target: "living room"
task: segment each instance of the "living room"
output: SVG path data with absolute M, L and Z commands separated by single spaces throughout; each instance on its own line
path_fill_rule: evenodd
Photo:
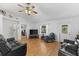
M 0 46 L 0 55 L 7 56 L 7 55 L 10 56 L 26 56 L 24 55 L 29 56 L 58 56 L 63 55 L 70 56 L 74 55 L 72 56 L 77 56 L 79 55 L 78 51 L 79 52 L 78 48 L 79 30 L 79 26 L 78 28 L 79 24 L 79 3 L 0 3 L 0 38 L 1 42 L 0 44 L 3 44 L 1 45 Z M 6 49 L 6 45 L 5 48 L 3 47 L 5 43 L 1 43 L 4 41 L 7 42 L 10 47 Z M 63 48 L 67 47 L 68 51 L 63 51 L 62 46 Z M 14 53 L 13 47 L 15 49 L 14 47 L 16 47 L 19 46 L 19 49 L 16 48 L 16 50 Z M 74 48 L 73 46 L 75 45 L 75 53 L 73 48 L 72 50 L 71 47 Z M 18 49 L 19 52 L 17 52 Z M 5 53 L 4 51 L 5 49 Z M 10 46 L 11 45 L 13 46 Z

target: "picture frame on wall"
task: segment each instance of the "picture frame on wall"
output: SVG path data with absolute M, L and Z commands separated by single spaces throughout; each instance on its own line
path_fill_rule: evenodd
M 41 33 L 46 33 L 46 25 L 43 25 L 41 28 Z
M 62 25 L 62 33 L 64 34 L 68 34 L 68 25 Z

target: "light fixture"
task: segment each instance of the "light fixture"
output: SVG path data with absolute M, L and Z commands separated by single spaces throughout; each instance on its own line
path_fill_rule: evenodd
M 35 10 L 35 6 L 30 3 L 27 3 L 26 6 L 24 6 L 19 4 L 17 5 L 23 8 L 24 9 L 18 12 L 24 12 L 29 15 L 36 15 L 37 13 Z

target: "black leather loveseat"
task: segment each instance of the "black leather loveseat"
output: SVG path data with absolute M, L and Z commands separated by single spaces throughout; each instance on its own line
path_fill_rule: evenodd
M 11 38 L 7 39 L 7 42 L 1 34 L 0 36 L 0 56 L 25 56 L 27 51 L 27 45 L 26 44 L 22 44 L 14 40 L 14 38 Z
M 22 44 L 22 45 L 16 47 L 10 50 L 6 55 L 7 56 L 25 56 L 26 54 L 26 44 Z
M 65 44 L 60 46 L 62 47 L 59 49 L 59 51 L 58 55 L 61 56 L 79 56 L 79 44 L 75 44 L 75 41 L 68 40 L 64 40 L 64 42 Z

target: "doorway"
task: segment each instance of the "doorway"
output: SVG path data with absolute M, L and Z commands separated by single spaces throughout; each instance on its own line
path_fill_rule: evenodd
M 26 24 L 21 24 L 21 39 L 24 43 L 26 41 L 27 37 L 26 26 L 27 28 Z

